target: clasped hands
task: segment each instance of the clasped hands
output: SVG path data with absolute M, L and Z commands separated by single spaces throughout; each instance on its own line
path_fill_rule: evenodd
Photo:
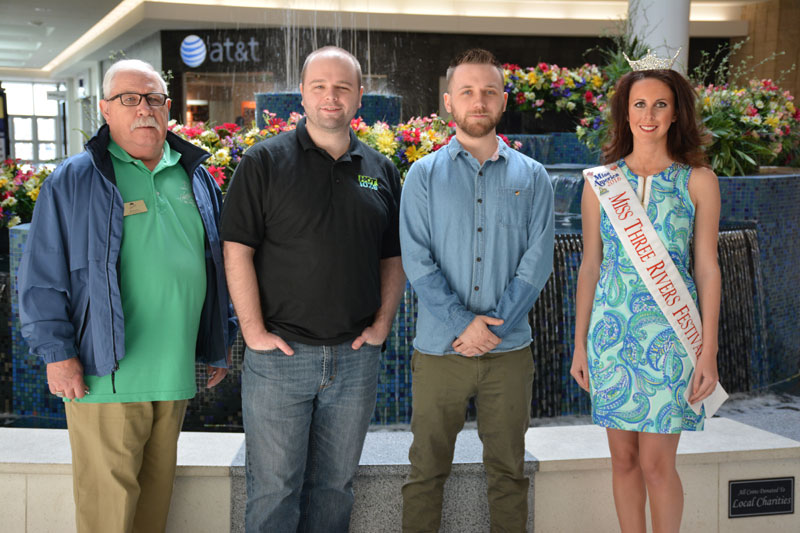
M 477 315 L 467 327 L 455 340 L 452 344 L 453 349 L 458 353 L 465 356 L 470 357 L 481 355 L 489 352 L 501 343 L 502 339 L 492 333 L 487 326 L 497 326 L 502 325 L 504 321 L 500 318 L 496 318 L 484 315 Z

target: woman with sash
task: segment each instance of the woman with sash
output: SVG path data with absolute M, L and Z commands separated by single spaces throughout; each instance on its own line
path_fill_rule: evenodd
M 591 393 L 593 423 L 606 428 L 612 463 L 613 491 L 616 510 L 622 532 L 646 532 L 645 503 L 648 494 L 654 532 L 678 532 L 683 508 L 683 489 L 674 463 L 681 431 L 703 430 L 705 416 L 711 416 L 726 395 L 718 385 L 717 338 L 721 283 L 717 254 L 720 195 L 718 181 L 701 149 L 704 139 L 695 112 L 695 93 L 685 77 L 670 69 L 672 62 L 649 55 L 643 60 L 631 63 L 635 71 L 621 77 L 611 101 L 612 119 L 610 142 L 604 147 L 605 166 L 583 171 L 586 178 L 582 199 L 583 257 L 578 276 L 575 345 L 571 374 L 582 388 Z M 689 275 L 690 241 L 694 241 L 694 279 Z

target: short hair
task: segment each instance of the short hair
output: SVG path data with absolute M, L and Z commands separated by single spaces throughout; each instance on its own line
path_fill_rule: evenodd
M 362 71 L 360 63 L 354 55 L 345 49 L 335 46 L 329 45 L 317 49 L 313 51 L 306 57 L 301 70 L 300 81 L 304 84 L 306 70 L 312 59 L 319 55 L 336 55 L 348 59 L 352 62 L 357 74 L 357 85 L 359 89 L 362 85 Z
M 484 64 L 494 66 L 498 71 L 502 80 L 504 79 L 503 66 L 497 59 L 493 53 L 487 50 L 478 48 L 473 48 L 460 53 L 455 56 L 451 61 L 446 72 L 446 82 L 448 87 L 454 72 L 457 67 L 463 64 Z
M 629 99 L 631 88 L 635 82 L 646 79 L 654 79 L 660 81 L 669 87 L 673 94 L 676 116 L 676 120 L 669 127 L 667 137 L 667 147 L 669 155 L 678 162 L 692 166 L 708 166 L 708 159 L 701 146 L 709 142 L 710 137 L 699 122 L 696 110 L 697 96 L 689 82 L 682 74 L 670 69 L 654 69 L 626 73 L 617 83 L 611 101 L 611 121 L 609 142 L 603 148 L 604 163 L 608 164 L 615 162 L 631 153 L 633 149 L 633 137 L 628 120 Z
M 108 98 L 116 75 L 121 72 L 127 72 L 134 71 L 149 74 L 154 74 L 162 88 L 162 92 L 167 93 L 167 84 L 159 72 L 155 70 L 153 66 L 149 63 L 138 59 L 123 59 L 113 64 L 104 75 L 102 86 L 104 98 Z

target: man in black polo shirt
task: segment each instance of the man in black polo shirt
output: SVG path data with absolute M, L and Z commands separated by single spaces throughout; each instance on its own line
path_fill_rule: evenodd
M 246 441 L 247 494 L 246 523 L 247 532 L 347 531 L 353 502 L 352 483 L 375 402 L 380 347 L 387 336 L 404 286 L 398 232 L 399 172 L 389 160 L 357 140 L 350 128 L 362 95 L 360 63 L 350 53 L 331 46 L 311 52 L 303 67 L 300 88 L 307 117 L 294 130 L 269 139 L 247 150 L 236 171 L 223 208 L 222 233 L 229 290 L 240 321 L 246 347 L 242 382 L 243 412 Z

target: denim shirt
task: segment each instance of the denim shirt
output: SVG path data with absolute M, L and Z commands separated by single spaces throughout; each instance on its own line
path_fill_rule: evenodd
M 400 205 L 400 234 L 403 264 L 406 274 L 420 301 L 414 347 L 422 353 L 438 355 L 455 352 L 451 345 L 478 314 L 502 318 L 504 324 L 489 327 L 502 341 L 492 352 L 504 352 L 521 348 L 531 343 L 531 329 L 526 316 L 552 272 L 554 237 L 553 193 L 549 177 L 540 163 L 508 147 L 500 138 L 497 154 L 480 165 L 453 136 L 448 145 L 413 164 L 406 178 Z

